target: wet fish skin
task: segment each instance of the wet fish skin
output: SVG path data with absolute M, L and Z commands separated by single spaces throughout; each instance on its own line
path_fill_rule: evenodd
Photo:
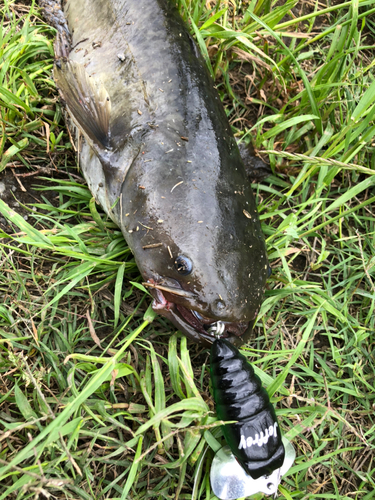
M 158 310 L 192 339 L 208 343 L 213 340 L 201 328 L 195 329 L 179 311 L 186 309 L 195 311 L 204 317 L 234 325 L 252 324 L 261 304 L 268 268 L 267 254 L 253 195 L 239 152 L 222 105 L 204 61 L 175 7 L 166 0 L 67 0 L 64 10 L 72 37 L 73 50 L 68 54 L 58 45 L 55 79 L 73 122 L 81 133 L 79 163 L 91 191 L 106 212 L 120 227 L 131 249 L 144 280 L 193 292 L 191 297 L 183 297 L 166 293 L 167 306 Z M 183 277 L 176 269 L 175 261 L 178 256 L 188 257 L 192 263 L 192 273 Z M 229 340 L 239 346 L 248 338 L 251 328 L 234 334 L 228 329 Z M 160 298 L 157 290 L 153 290 L 156 301 Z M 146 248 L 159 242 L 161 246 Z

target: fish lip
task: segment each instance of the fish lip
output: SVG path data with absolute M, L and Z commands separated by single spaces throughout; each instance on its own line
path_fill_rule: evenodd
M 153 279 L 144 284 L 150 286 L 150 291 L 154 298 L 152 306 L 154 311 L 169 319 L 175 326 L 191 339 L 195 341 L 201 342 L 207 345 L 211 345 L 215 339 L 214 335 L 208 332 L 206 328 L 213 324 L 221 320 L 206 317 L 201 313 L 191 308 L 187 308 L 178 301 L 180 297 L 185 295 L 179 293 L 181 289 L 176 288 L 176 294 L 177 302 L 174 301 L 172 287 L 166 287 L 155 283 Z M 250 322 L 229 322 L 223 321 L 225 326 L 225 330 L 221 337 L 226 338 L 233 343 L 238 345 L 243 343 L 243 335 L 248 331 Z M 167 296 L 163 292 L 167 291 Z
M 197 330 L 204 334 L 209 336 L 215 338 L 215 335 L 210 333 L 206 328 L 218 322 L 219 321 L 225 325 L 225 329 L 223 334 L 219 336 L 223 338 L 228 338 L 232 334 L 236 336 L 241 336 L 248 328 L 250 322 L 228 322 L 216 319 L 206 317 L 196 311 L 177 304 L 176 307 L 178 312 L 189 322 L 190 316 L 193 316 L 195 320 L 193 320 L 194 324 L 197 324 Z

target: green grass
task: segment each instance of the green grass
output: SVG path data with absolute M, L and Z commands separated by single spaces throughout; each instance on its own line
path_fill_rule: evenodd
M 375 200 L 375 153 L 374 2 L 356 0 L 335 5 L 290 1 L 281 4 L 265 0 L 230 3 L 207 2 L 179 0 L 179 6 L 207 61 L 238 139 L 251 142 L 264 158 L 269 158 L 273 174 L 254 187 L 273 271 L 257 322 L 253 341 L 242 348 L 273 397 L 281 427 L 298 452 L 295 464 L 280 485 L 278 499 L 375 499 L 374 387 L 375 226 L 372 208 Z M 223 441 L 208 385 L 208 351 L 186 341 L 166 320 L 154 316 L 133 259 L 117 227 L 96 207 L 87 188 L 72 177 L 68 180 L 35 178 L 43 202 L 28 207 L 28 221 L 0 200 L 0 213 L 10 222 L 0 247 L 0 499 L 214 499 L 209 483 L 210 462 Z M 36 17 L 36 9 L 6 0 L 0 6 L 2 20 L 0 54 L 1 169 L 17 162 L 30 169 L 52 160 L 58 169 L 76 174 L 73 155 L 51 77 L 53 31 Z
M 11 161 L 17 159 L 26 165 L 30 163 L 20 153 L 27 149 L 30 153 L 41 146 L 44 151 L 52 152 L 58 148 L 64 132 L 59 127 L 62 117 L 60 108 L 55 106 L 56 101 L 55 86 L 51 78 L 51 72 L 53 65 L 53 30 L 47 26 L 40 23 L 36 26 L 31 19 L 31 10 L 20 18 L 24 9 L 18 10 L 15 5 L 7 1 L 1 7 L 3 17 L 0 33 L 0 100 L 1 132 L 0 149 L 0 172 Z

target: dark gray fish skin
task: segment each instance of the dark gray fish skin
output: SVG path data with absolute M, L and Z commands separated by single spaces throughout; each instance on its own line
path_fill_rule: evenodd
M 203 325 L 221 320 L 226 323 L 226 337 L 237 346 L 247 340 L 261 303 L 268 270 L 266 249 L 253 194 L 235 141 L 214 84 L 202 57 L 175 7 L 166 0 L 67 0 L 64 8 L 72 38 L 72 49 L 67 59 L 58 44 L 55 78 L 72 120 L 80 131 L 79 150 L 80 166 L 95 198 L 121 229 L 145 281 L 172 289 L 168 292 L 150 288 L 155 298 L 155 307 L 189 337 L 207 344 L 213 341 Z M 178 256 L 186 256 L 192 263 L 192 273 L 183 276 L 176 270 L 175 261 Z M 187 298 L 178 294 L 181 289 L 192 293 Z

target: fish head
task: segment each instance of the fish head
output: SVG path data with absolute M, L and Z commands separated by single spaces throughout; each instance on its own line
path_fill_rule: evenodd
M 237 346 L 244 343 L 249 337 L 261 303 L 269 268 L 263 235 L 257 231 L 249 237 L 235 232 L 228 234 L 227 229 L 223 232 L 216 227 L 212 230 L 206 227 L 203 231 L 195 228 L 194 233 L 185 223 L 174 235 L 171 228 L 162 229 L 161 224 L 152 236 L 159 244 L 144 244 L 147 238 L 143 238 L 142 249 L 135 253 L 138 265 L 147 287 L 154 298 L 153 309 L 159 314 L 167 318 L 181 331 L 190 338 L 209 346 L 215 338 L 215 330 L 220 323 L 221 335 Z M 141 252 L 141 258 L 137 259 Z
M 215 338 L 212 330 L 220 324 L 221 335 L 237 346 L 247 341 L 261 304 L 269 268 L 265 244 L 254 197 L 236 146 L 230 150 L 214 150 L 214 137 L 208 136 L 206 143 L 201 141 L 194 146 L 191 140 L 182 158 L 160 153 L 158 158 L 155 149 L 150 154 L 146 149 L 142 159 L 145 166 L 134 164 L 127 175 L 121 198 L 122 215 L 117 218 L 134 256 L 145 283 L 154 298 L 153 306 L 155 311 L 171 320 L 176 327 L 193 340 L 209 345 Z M 202 150 L 211 151 L 204 159 L 199 157 Z M 166 143 L 164 135 L 159 140 Z

